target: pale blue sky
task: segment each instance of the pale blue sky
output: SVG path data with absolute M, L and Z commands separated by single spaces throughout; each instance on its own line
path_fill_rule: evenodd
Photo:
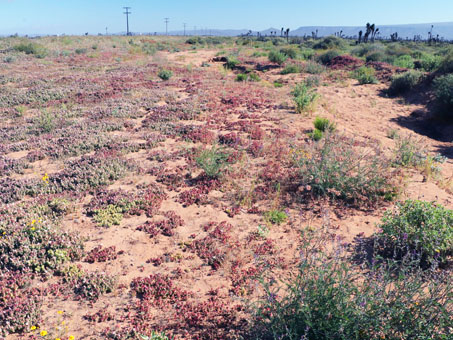
M 241 0 L 101 0 L 0 0 L 0 35 L 17 33 L 22 34 L 62 34 L 105 33 L 106 26 L 110 32 L 125 31 L 125 17 L 122 13 L 122 6 L 131 6 L 130 29 L 134 32 L 146 32 L 165 31 L 164 17 L 170 17 L 169 30 L 181 30 L 185 21 L 188 25 L 188 29 L 192 30 L 195 25 L 199 28 L 226 28 L 262 30 L 272 27 L 289 27 L 293 30 L 301 26 L 321 25 L 326 26 L 346 25 L 351 26 L 362 25 L 368 22 L 374 22 L 378 25 L 439 22 L 453 21 L 453 0 L 383 0 L 375 1 L 353 0 L 281 0 Z

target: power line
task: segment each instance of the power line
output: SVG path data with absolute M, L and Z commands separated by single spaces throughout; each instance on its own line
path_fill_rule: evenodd
M 165 18 L 166 30 L 166 35 L 168 35 L 168 28 L 169 18 Z
M 129 20 L 128 18 L 131 13 L 129 10 L 132 8 L 130 7 L 123 7 L 125 10 L 126 11 L 122 13 L 126 14 L 127 20 L 127 34 L 128 36 L 131 35 L 129 29 Z
M 186 36 L 186 28 L 187 24 L 185 23 L 183 23 L 184 29 L 184 36 Z

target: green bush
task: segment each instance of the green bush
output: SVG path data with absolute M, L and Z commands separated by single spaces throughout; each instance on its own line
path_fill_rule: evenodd
M 445 108 L 449 110 L 451 118 L 453 115 L 453 110 L 452 112 L 453 104 L 453 74 L 449 74 L 447 75 L 441 76 L 435 79 L 433 85 L 434 83 L 434 90 L 436 99 L 439 104 Z
M 453 73 L 453 52 L 450 52 L 450 53 L 446 55 L 439 68 L 439 72 L 443 74 L 452 73 Z
M 291 340 L 377 340 L 388 339 L 447 340 L 451 339 L 451 313 L 453 306 L 453 288 L 448 278 L 427 281 L 421 272 L 414 273 L 411 269 L 399 268 L 397 264 L 389 262 L 387 266 L 373 266 L 365 275 L 349 264 L 343 251 L 337 247 L 332 251 L 322 251 L 329 239 L 329 233 L 326 237 L 313 236 L 314 232 L 303 230 L 300 251 L 300 260 L 297 273 L 288 280 L 281 282 L 271 275 L 262 280 L 264 294 L 257 304 L 254 339 Z M 398 276 L 392 273 L 398 268 Z
M 308 62 L 304 64 L 303 70 L 305 73 L 312 74 L 319 74 L 323 73 L 326 69 L 324 66 L 319 64 L 319 63 L 311 61 Z
M 268 57 L 269 61 L 275 63 L 279 65 L 281 65 L 286 61 L 288 57 L 284 54 L 280 52 L 273 50 L 271 52 L 270 50 Z
M 162 79 L 163 81 L 167 81 L 168 80 L 173 76 L 173 72 L 169 70 L 163 69 L 161 69 L 158 73 L 158 77 Z
M 320 96 L 316 92 L 316 90 L 307 86 L 304 82 L 297 84 L 292 92 L 294 102 L 296 106 L 296 113 L 303 113 L 312 110 L 316 100 Z
M 409 71 L 404 73 L 393 76 L 391 82 L 390 86 L 388 90 L 389 94 L 394 95 L 398 95 L 409 91 L 415 87 L 419 83 L 421 79 L 423 74 L 418 71 Z
M 425 54 L 420 58 L 420 63 L 423 70 L 427 72 L 432 72 L 436 70 L 440 67 L 442 62 L 442 58 L 440 56 L 436 56 Z
M 354 145 L 354 140 L 331 133 L 325 133 L 325 137 L 315 143 L 308 143 L 294 153 L 294 166 L 298 169 L 302 186 L 306 186 L 314 195 L 336 198 L 364 205 L 368 202 L 375 202 L 383 198 L 390 199 L 395 191 L 391 181 L 391 175 L 388 162 L 382 155 L 379 149 L 370 147 L 372 151 L 357 151 Z
M 233 69 L 240 63 L 238 59 L 237 61 L 237 58 L 233 56 L 229 56 L 228 58 L 227 56 L 227 61 L 224 66 L 228 69 Z
M 240 82 L 244 82 L 247 81 L 248 77 L 248 75 L 246 74 L 241 74 L 243 73 L 239 74 L 236 77 L 236 81 Z
M 386 58 L 385 54 L 383 52 L 379 51 L 378 52 L 374 52 L 367 55 L 366 58 L 366 62 L 381 62 L 385 60 Z
M 111 227 L 114 225 L 119 225 L 123 217 L 123 209 L 115 205 L 110 204 L 105 208 L 96 210 L 93 217 L 94 221 L 101 227 Z
M 14 50 L 28 54 L 32 54 L 33 55 L 37 58 L 43 58 L 48 55 L 48 51 L 45 47 L 38 44 L 32 42 L 26 43 L 25 42 L 20 44 L 13 47 Z
M 313 49 L 307 48 L 301 48 L 301 51 L 299 53 L 300 58 L 303 60 L 312 60 L 315 55 L 315 51 Z
M 35 119 L 35 132 L 38 134 L 51 132 L 55 128 L 56 124 L 55 119 L 56 121 L 55 115 L 45 110 L 46 111 L 42 111 L 40 115 Z
M 332 60 L 340 55 L 340 53 L 336 50 L 330 50 L 318 56 L 318 58 L 317 58 L 320 63 L 324 65 L 328 65 Z
M 143 340 L 171 340 L 174 339 L 169 337 L 164 333 L 166 332 L 157 333 L 159 332 L 152 331 L 151 335 L 150 336 L 140 335 L 140 339 Z
M 305 80 L 305 84 L 309 87 L 316 87 L 320 85 L 320 77 L 317 75 L 310 75 L 312 76 L 308 76 Z
M 301 66 L 296 64 L 287 64 L 284 69 L 279 73 L 283 75 L 295 73 L 300 73 L 302 70 Z
M 316 117 L 314 121 L 314 125 L 315 129 L 317 129 L 322 132 L 333 132 L 335 129 L 335 124 L 329 121 L 329 119 L 320 117 Z
M 360 85 L 367 84 L 377 84 L 378 82 L 377 78 L 375 76 L 375 72 L 374 68 L 363 66 L 353 72 L 353 77 L 358 80 Z
M 249 80 L 255 82 L 259 82 L 261 80 L 257 73 L 252 72 L 248 74 L 249 78 Z
M 280 49 L 280 53 L 281 53 L 288 57 L 288 58 L 295 59 L 297 58 L 298 53 L 297 49 L 296 49 L 292 47 L 287 47 L 289 48 L 284 48 Z
M 287 220 L 288 217 L 285 212 L 277 210 L 271 210 L 266 212 L 265 212 L 264 216 L 265 220 L 273 224 L 275 224 L 279 225 Z
M 319 49 L 323 50 L 332 49 L 340 49 L 338 50 L 344 49 L 346 45 L 343 39 L 334 36 L 330 36 L 323 39 L 317 43 L 312 47 L 315 49 Z
M 397 57 L 393 62 L 394 65 L 398 67 L 412 69 L 414 68 L 414 62 L 413 58 L 409 55 L 404 55 Z
M 227 162 L 229 154 L 222 149 L 215 146 L 214 145 L 211 149 L 207 149 L 201 152 L 197 158 L 196 156 L 196 162 L 199 167 L 204 170 L 206 175 L 211 178 L 217 178 L 221 176 L 223 171 L 227 166 Z
M 419 257 L 423 265 L 431 265 L 437 263 L 445 263 L 448 257 L 453 255 L 453 210 L 449 210 L 440 205 L 429 202 L 415 200 L 407 200 L 404 204 L 398 203 L 395 210 L 385 214 L 380 225 L 382 232 L 375 235 L 386 247 L 386 253 L 390 250 L 391 254 L 402 255 L 408 252 Z

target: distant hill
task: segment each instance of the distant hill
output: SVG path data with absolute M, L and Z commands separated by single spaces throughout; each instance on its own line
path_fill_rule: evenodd
M 453 22 L 447 22 L 443 23 L 410 24 L 402 25 L 376 25 L 379 29 L 381 37 L 388 38 L 393 33 L 398 32 L 398 36 L 404 39 L 407 38 L 412 39 L 416 35 L 420 35 L 423 39 L 427 39 L 428 33 L 431 29 L 431 25 L 434 25 L 433 34 L 435 36 L 439 35 L 439 37 L 450 40 L 453 40 Z M 365 25 L 361 26 L 303 26 L 291 31 L 290 32 L 290 36 L 299 36 L 310 35 L 318 29 L 318 37 L 321 37 L 335 34 L 337 32 L 343 31 L 343 35 L 352 37 L 357 35 L 360 30 L 365 31 Z M 237 36 L 242 34 L 246 34 L 250 30 L 244 29 L 237 30 L 233 29 L 227 30 L 216 29 L 208 30 L 187 31 L 186 35 L 203 35 L 226 36 Z M 259 32 L 263 35 L 270 35 L 270 32 L 276 31 L 278 36 L 280 36 L 281 28 L 270 28 Z M 182 35 L 184 31 L 173 31 L 168 34 L 175 35 Z M 252 31 L 253 36 L 257 34 L 257 31 Z M 162 32 L 158 32 L 158 34 L 162 34 Z

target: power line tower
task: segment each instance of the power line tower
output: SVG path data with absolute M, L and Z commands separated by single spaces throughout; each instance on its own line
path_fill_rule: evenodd
M 169 18 L 165 18 L 164 21 L 165 19 L 166 29 L 166 35 L 168 35 L 168 28 Z
M 128 18 L 130 13 L 131 15 L 131 12 L 129 10 L 132 8 L 130 7 L 123 7 L 125 10 L 126 11 L 122 13 L 126 14 L 127 20 L 127 34 L 128 36 L 131 35 L 129 29 L 129 22 Z
M 186 28 L 187 24 L 185 23 L 183 23 L 184 29 L 184 36 L 186 36 Z

